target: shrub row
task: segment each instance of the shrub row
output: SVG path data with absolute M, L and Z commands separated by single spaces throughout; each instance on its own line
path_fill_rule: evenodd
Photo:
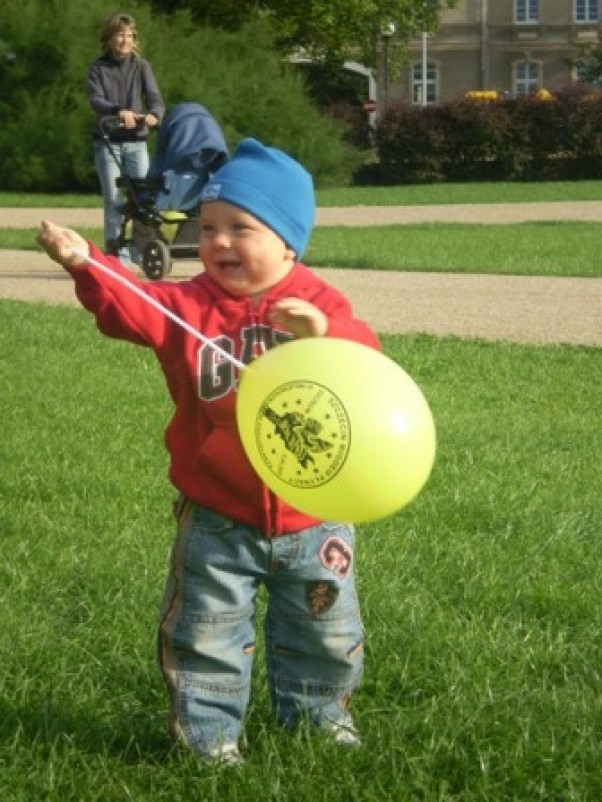
M 594 92 L 578 86 L 564 89 L 545 101 L 534 96 L 488 102 L 465 98 L 434 106 L 420 107 L 409 104 L 390 104 L 373 131 L 378 158 L 375 165 L 357 177 L 367 183 L 393 184 L 450 181 L 521 180 L 525 181 L 590 179 L 602 177 L 602 92 Z

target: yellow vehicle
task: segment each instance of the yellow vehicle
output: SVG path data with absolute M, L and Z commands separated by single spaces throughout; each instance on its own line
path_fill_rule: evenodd
M 468 99 L 475 100 L 485 101 L 487 102 L 496 101 L 500 99 L 500 93 L 495 90 L 470 90 L 465 93 L 465 97 Z

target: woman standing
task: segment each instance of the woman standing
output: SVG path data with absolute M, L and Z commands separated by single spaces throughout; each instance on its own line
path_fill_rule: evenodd
M 100 34 L 102 55 L 90 64 L 87 80 L 87 91 L 90 104 L 98 118 L 94 133 L 94 161 L 104 200 L 104 236 L 106 253 L 128 257 L 128 253 L 119 254 L 119 237 L 123 221 L 122 198 L 115 181 L 122 174 L 131 178 L 145 178 L 149 165 L 147 142 L 149 131 L 160 123 L 166 109 L 149 62 L 140 58 L 135 20 L 126 13 L 114 13 L 104 21 Z M 108 133 L 111 151 L 103 138 L 98 124 L 102 118 L 108 116 L 118 117 L 121 125 Z M 121 166 L 120 170 L 113 153 Z

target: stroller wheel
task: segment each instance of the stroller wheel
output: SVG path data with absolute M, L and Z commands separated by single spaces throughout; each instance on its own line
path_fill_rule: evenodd
M 144 248 L 142 254 L 142 268 L 147 277 L 152 280 L 159 280 L 171 271 L 171 263 L 169 247 L 166 243 L 158 239 L 154 239 L 147 243 Z

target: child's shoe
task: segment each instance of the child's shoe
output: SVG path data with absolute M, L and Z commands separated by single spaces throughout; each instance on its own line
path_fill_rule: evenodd
M 201 756 L 204 760 L 215 762 L 220 765 L 229 766 L 243 766 L 244 760 L 236 744 L 232 743 L 217 747 L 206 753 Z
M 340 723 L 334 723 L 329 729 L 333 736 L 337 744 L 348 747 L 355 748 L 361 747 L 362 743 L 359 734 L 353 725 L 349 725 Z
M 335 720 L 323 719 L 318 728 L 332 737 L 337 744 L 348 747 L 356 748 L 362 745 L 361 738 L 354 724 L 352 717 L 347 713 L 342 717 Z

